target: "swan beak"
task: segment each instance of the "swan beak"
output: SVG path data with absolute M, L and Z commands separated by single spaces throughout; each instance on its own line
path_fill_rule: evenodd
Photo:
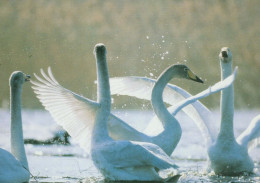
M 221 53 L 223 58 L 227 58 L 228 56 L 227 51 L 222 51 Z
M 25 81 L 30 81 L 31 76 L 29 75 L 25 75 Z
M 192 80 L 200 83 L 204 83 L 204 81 L 202 80 L 197 76 L 190 70 L 188 70 L 188 78 Z

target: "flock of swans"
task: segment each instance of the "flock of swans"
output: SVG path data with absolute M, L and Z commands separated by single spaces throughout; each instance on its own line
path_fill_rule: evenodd
M 181 109 L 190 117 L 200 130 L 208 147 L 208 168 L 221 175 L 239 175 L 245 172 L 253 173 L 254 164 L 248 153 L 248 149 L 257 146 L 260 141 L 260 115 L 255 117 L 244 132 L 236 140 L 233 131 L 234 97 L 233 84 L 236 77 L 237 67 L 232 71 L 232 55 L 230 49 L 226 47 L 222 48 L 219 55 L 221 70 L 221 81 L 198 94 L 193 96 L 183 89 L 177 86 L 167 83 L 174 78 L 180 78 L 202 83 L 204 82 L 185 65 L 178 64 L 170 66 L 164 70 L 157 80 L 141 77 L 125 77 L 109 78 L 106 56 L 106 47 L 102 44 L 97 44 L 94 49 L 97 69 L 97 101 L 91 100 L 62 87 L 54 77 L 50 68 L 46 74 L 41 68 L 41 77 L 35 74 L 36 81 L 31 81 L 33 90 L 42 104 L 50 113 L 57 123 L 62 126 L 81 147 L 90 154 L 96 168 L 101 172 L 105 179 L 114 181 L 150 181 L 177 182 L 180 176 L 177 172 L 173 177 L 164 178 L 159 175 L 160 170 L 169 169 L 178 169 L 178 167 L 170 156 L 181 139 L 182 131 L 179 121 L 174 117 Z M 14 71 L 10 78 L 11 136 L 11 153 L 0 148 L 0 182 L 29 182 L 30 174 L 23 141 L 21 109 L 21 95 L 24 82 L 29 80 L 29 76 L 19 71 Z M 131 96 L 151 101 L 155 116 L 144 131 L 139 131 L 111 113 L 111 94 Z M 210 110 L 197 100 L 215 93 L 221 91 L 221 124 L 219 132 L 212 126 L 216 120 L 212 118 Z M 164 103 L 171 105 L 168 109 Z

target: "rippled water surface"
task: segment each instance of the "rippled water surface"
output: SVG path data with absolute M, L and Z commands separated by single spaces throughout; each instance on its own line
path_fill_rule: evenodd
M 30 169 L 32 175 L 31 182 L 103 182 L 103 179 L 101 175 L 94 166 L 88 154 L 85 153 L 72 139 L 71 141 L 72 145 L 27 145 L 25 146 L 28 158 Z M 209 173 L 206 171 L 207 165 L 207 157 L 205 143 L 198 129 L 184 114 L 180 113 L 177 117 L 181 124 L 183 131 L 182 137 L 180 142 L 172 155 L 172 157 L 180 168 L 179 172 L 182 176 L 179 180 L 179 182 L 260 182 L 260 147 L 253 149 L 250 154 L 255 163 L 255 174 L 249 176 L 231 177 L 216 176 L 214 173 Z M 39 111 L 25 110 L 23 113 L 23 118 L 24 138 L 28 138 L 40 140 L 45 140 L 54 136 L 55 132 L 60 129 L 52 119 L 48 112 L 44 111 Z M 127 121 L 137 128 L 141 130 L 146 127 L 147 122 L 153 117 L 153 112 L 149 111 L 115 111 L 114 113 Z M 10 150 L 9 137 L 10 139 L 10 121 L 9 112 L 5 110 L 0 110 L 0 114 L 1 118 L 0 123 L 0 147 Z M 247 126 L 253 117 L 260 113 L 260 111 L 235 111 L 235 121 L 234 125 L 235 129 L 235 136 L 239 135 Z M 216 120 L 216 129 L 219 125 L 219 112 L 213 112 Z M 172 172 L 162 172 L 165 175 Z

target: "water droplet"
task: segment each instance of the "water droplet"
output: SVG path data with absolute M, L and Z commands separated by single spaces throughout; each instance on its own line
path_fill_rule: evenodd
M 165 54 L 169 54 L 168 50 L 167 52 L 166 50 Z
M 146 36 L 146 39 L 149 39 L 149 36 Z
M 186 43 L 188 43 L 187 39 L 185 42 Z
M 164 38 L 164 35 L 160 36 L 163 38 Z
M 166 40 L 162 40 L 163 44 L 165 41 Z
M 164 60 L 164 57 L 162 55 L 161 60 Z
M 111 102 L 113 105 L 114 101 L 114 98 L 111 98 Z
M 185 58 L 184 62 L 186 63 L 187 61 Z
M 151 77 L 152 75 L 153 77 L 153 73 L 149 73 Z

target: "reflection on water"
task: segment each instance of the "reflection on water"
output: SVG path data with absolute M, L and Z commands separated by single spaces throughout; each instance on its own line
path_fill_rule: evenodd
M 31 178 L 31 182 L 104 182 L 101 175 L 94 166 L 87 153 L 70 139 L 72 145 L 34 145 L 28 144 L 25 146 L 28 158 L 31 173 L 34 177 Z M 178 182 L 260 182 L 260 148 L 253 149 L 250 153 L 251 156 L 255 162 L 255 174 L 251 175 L 246 175 L 238 177 L 217 176 L 211 172 L 207 172 L 207 157 L 206 148 L 202 137 L 196 126 L 183 114 L 179 114 L 178 118 L 181 124 L 183 131 L 182 138 L 175 151 L 173 152 L 172 157 L 180 168 L 178 172 L 182 175 Z M 48 112 L 42 111 L 31 111 L 27 110 L 23 112 L 23 121 L 24 137 L 27 138 L 39 140 L 45 140 L 53 137 L 55 132 L 60 129 L 52 119 Z M 148 121 L 152 118 L 153 113 L 149 111 L 138 112 L 136 111 L 117 111 L 115 114 L 128 121 L 134 126 L 138 127 L 141 131 L 146 126 Z M 9 137 L 10 139 L 10 121 L 9 112 L 7 111 L 0 110 L 1 121 L 0 122 L 0 147 L 10 150 Z M 238 135 L 245 129 L 253 117 L 259 113 L 259 111 L 236 111 L 235 116 L 235 134 Z M 216 129 L 219 125 L 219 113 L 215 111 L 214 115 L 216 119 Z M 166 171 L 161 174 L 170 174 L 171 172 Z

